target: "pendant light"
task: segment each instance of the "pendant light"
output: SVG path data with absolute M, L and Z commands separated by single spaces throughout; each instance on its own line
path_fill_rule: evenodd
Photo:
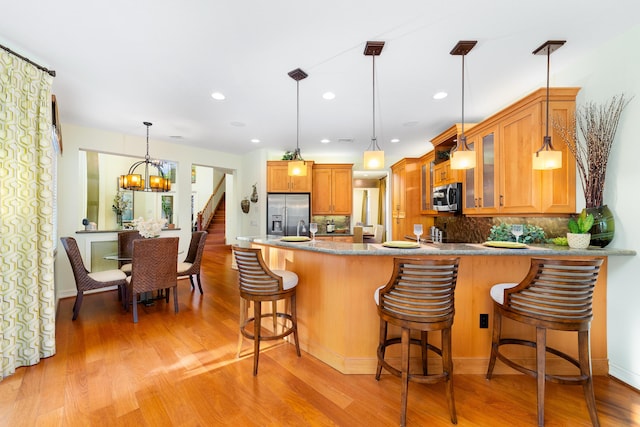
M 465 68 L 464 63 L 465 57 L 473 48 L 476 45 L 477 41 L 459 41 L 450 53 L 452 55 L 457 55 L 462 57 L 462 85 L 461 132 L 456 145 L 451 151 L 450 160 L 450 169 L 470 169 L 475 167 L 476 163 L 476 153 L 470 149 L 466 141 L 466 137 L 464 133 L 464 92 L 465 88 L 464 81 L 464 74 Z
M 119 177 L 119 187 L 122 189 L 137 191 L 156 192 L 166 192 L 170 190 L 171 184 L 171 180 L 165 177 L 162 169 L 164 162 L 157 160 L 151 160 L 149 153 L 149 128 L 153 124 L 149 122 L 142 122 L 147 127 L 146 144 L 146 154 L 144 160 L 136 162 L 129 168 L 128 173 Z M 150 175 L 149 169 L 150 165 L 158 170 L 159 175 Z M 144 175 L 135 172 L 136 167 L 144 165 Z
M 377 142 L 375 124 L 375 57 L 380 55 L 385 43 L 380 41 L 368 41 L 365 46 L 364 55 L 372 57 L 373 73 L 373 130 L 371 142 L 364 154 L 364 169 L 384 169 L 384 151 L 379 146 Z
M 298 68 L 288 73 L 289 76 L 296 81 L 297 93 L 297 119 L 296 148 L 294 152 L 293 158 L 288 164 L 288 176 L 307 176 L 307 167 L 305 162 L 300 153 L 299 144 L 299 81 L 309 76 L 304 71 Z
M 535 55 L 547 55 L 546 106 L 545 134 L 541 148 L 533 154 L 532 166 L 534 170 L 547 170 L 558 169 L 562 167 L 562 152 L 553 148 L 549 134 L 549 80 L 550 58 L 551 53 L 564 45 L 566 41 L 551 40 L 546 42 L 532 52 Z

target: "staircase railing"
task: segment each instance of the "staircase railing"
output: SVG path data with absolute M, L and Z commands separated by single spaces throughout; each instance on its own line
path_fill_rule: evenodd
M 222 188 L 225 181 L 225 176 L 223 175 L 220 181 L 215 188 L 204 207 L 197 215 L 196 230 L 199 231 L 207 229 L 214 216 L 215 212 L 218 208 L 221 201 L 224 198 L 225 192 L 219 190 Z

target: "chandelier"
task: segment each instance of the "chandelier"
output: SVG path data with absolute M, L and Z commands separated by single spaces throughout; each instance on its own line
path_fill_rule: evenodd
M 119 187 L 122 189 L 137 191 L 156 192 L 166 192 L 170 190 L 171 186 L 171 180 L 165 177 L 163 170 L 164 162 L 160 160 L 152 160 L 149 155 L 149 128 L 153 124 L 149 122 L 142 122 L 147 127 L 146 146 L 146 154 L 144 160 L 133 163 L 129 169 L 128 173 L 119 177 Z M 144 164 L 144 175 L 139 173 L 135 173 L 135 169 Z M 155 167 L 159 175 L 150 175 L 149 166 Z

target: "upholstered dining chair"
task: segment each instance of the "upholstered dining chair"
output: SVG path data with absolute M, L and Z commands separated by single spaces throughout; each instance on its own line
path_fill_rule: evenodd
M 593 317 L 592 306 L 593 292 L 603 259 L 572 260 L 532 258 L 528 275 L 519 283 L 505 283 L 493 285 L 489 293 L 493 300 L 494 312 L 491 354 L 486 377 L 491 379 L 497 358 L 512 368 L 537 379 L 537 404 L 538 426 L 544 426 L 545 381 L 562 384 L 582 385 L 591 421 L 594 426 L 599 426 L 592 380 L 589 343 L 590 325 Z M 546 345 L 546 330 L 573 331 L 578 332 L 578 359 L 568 354 Z M 520 338 L 504 338 L 502 330 L 502 321 L 505 317 L 514 321 L 533 326 L 536 330 L 536 342 Z M 536 357 L 535 369 L 525 366 L 524 362 L 511 359 L 503 350 L 504 345 L 522 345 L 534 348 Z M 566 360 L 579 369 L 579 375 L 557 375 L 546 372 L 546 356 L 547 352 Z
M 124 231 L 118 232 L 117 238 L 118 238 L 118 258 L 132 257 L 133 247 L 133 241 L 137 239 L 143 238 L 137 230 L 126 230 Z M 132 266 L 131 261 L 123 260 L 119 260 L 118 263 L 119 268 L 124 272 L 127 276 L 131 274 L 131 270 Z
M 394 258 L 394 270 L 387 284 L 380 287 L 375 291 L 374 296 L 380 320 L 380 332 L 377 353 L 378 364 L 375 378 L 379 381 L 383 368 L 392 374 L 402 378 L 401 410 L 400 421 L 401 426 L 406 426 L 409 381 L 430 384 L 444 381 L 451 422 L 457 425 L 453 385 L 453 367 L 451 347 L 451 329 L 454 318 L 454 297 L 458 271 L 459 258 L 432 259 Z M 418 345 L 421 349 L 422 374 L 412 373 L 410 369 L 410 344 Z M 427 355 L 429 349 L 442 358 L 442 372 L 428 373 Z M 400 367 L 394 366 L 385 358 L 387 348 L 400 343 Z M 436 347 L 428 342 L 428 333 L 432 331 L 441 331 L 441 348 Z M 401 328 L 401 337 L 388 338 L 388 324 Z M 420 331 L 420 338 L 411 338 L 411 331 Z
M 298 276 L 293 272 L 285 270 L 272 270 L 265 264 L 260 248 L 247 248 L 234 245 L 233 250 L 238 268 L 238 280 L 241 300 L 249 301 L 253 303 L 254 310 L 253 317 L 243 316 L 241 307 L 240 320 L 240 331 L 243 336 L 254 341 L 254 360 L 253 375 L 257 376 L 260 346 L 260 342 L 268 340 L 279 340 L 293 333 L 297 355 L 301 356 L 298 339 L 296 311 L 296 288 L 298 281 Z M 286 320 L 279 334 L 275 323 L 273 333 L 269 335 L 263 334 L 261 321 L 262 317 L 270 317 L 275 316 Z M 280 300 L 289 300 L 289 312 L 278 312 L 276 302 Z M 271 302 L 274 313 L 261 313 L 261 303 L 266 301 Z M 248 330 L 248 324 L 253 324 L 253 333 Z
M 177 269 L 178 277 L 188 276 L 190 281 L 192 290 L 195 290 L 194 277 L 196 278 L 200 294 L 203 294 L 200 276 L 201 262 L 208 232 L 204 231 L 196 231 L 192 233 L 189 249 L 185 260 L 179 263 Z
M 133 307 L 133 322 L 138 323 L 137 299 L 139 294 L 161 290 L 165 291 L 165 300 L 169 301 L 170 290 L 173 289 L 174 301 L 174 312 L 178 313 L 177 272 L 178 237 L 171 237 L 167 238 L 146 238 L 134 240 L 133 245 L 132 272 L 126 279 L 126 304 L 131 303 Z
M 377 224 L 373 226 L 373 237 L 368 237 L 364 239 L 364 243 L 382 243 L 384 238 L 384 225 L 380 224 Z
M 75 302 L 73 308 L 73 315 L 72 320 L 76 320 L 82 304 L 84 292 L 108 287 L 117 286 L 119 295 L 121 298 L 124 290 L 126 275 L 125 273 L 117 269 L 103 271 L 91 273 L 86 269 L 76 241 L 73 237 L 61 237 L 60 239 L 69 259 L 76 284 L 77 293 Z

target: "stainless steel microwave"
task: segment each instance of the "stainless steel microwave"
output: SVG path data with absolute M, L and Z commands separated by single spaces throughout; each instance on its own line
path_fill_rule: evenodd
M 453 183 L 436 187 L 433 188 L 433 206 L 435 210 L 445 212 L 452 212 L 458 214 L 462 214 L 462 183 Z

